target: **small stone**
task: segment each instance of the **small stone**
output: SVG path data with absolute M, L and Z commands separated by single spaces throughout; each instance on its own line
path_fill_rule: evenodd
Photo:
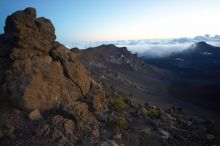
M 113 136 L 113 139 L 118 140 L 122 139 L 122 135 L 120 134 L 116 134 L 118 135 Z
M 208 134 L 207 136 L 206 134 L 206 138 L 209 140 L 211 140 L 215 139 L 215 136 L 214 135 Z
M 64 119 L 61 115 L 57 115 L 53 117 L 52 120 L 52 125 L 56 127 L 60 127 L 60 123 L 61 125 Z
M 70 142 L 69 144 L 66 138 L 59 129 L 55 128 L 52 134 L 52 139 L 56 140 L 57 141 L 57 145 L 60 146 L 68 145 L 69 146 L 69 145 L 72 146 L 72 145 Z
M 39 126 L 36 131 L 36 135 L 40 137 L 41 136 L 47 136 L 50 132 L 49 125 L 48 124 L 44 124 L 44 125 Z
M 152 108 L 156 109 L 158 108 L 154 105 L 153 104 Z
M 39 120 L 43 119 L 43 118 L 39 110 L 37 109 L 29 113 L 28 117 L 30 117 L 28 118 L 34 121 L 35 120 Z
M 165 116 L 170 120 L 172 120 L 172 118 L 171 114 L 167 113 L 165 113 Z
M 65 118 L 64 123 L 65 133 L 68 135 L 73 135 L 73 130 L 75 129 L 75 125 L 74 125 L 73 121 L 66 119 Z
M 193 122 L 189 121 L 187 123 L 188 126 L 192 125 L 192 123 Z
M 142 112 L 146 115 L 147 113 L 147 109 L 146 108 L 142 108 Z
M 63 135 L 60 131 L 59 129 L 55 128 L 54 129 L 52 134 L 52 138 L 55 139 L 62 137 L 63 137 Z
M 145 135 L 148 135 L 152 133 L 152 129 L 148 127 L 146 127 L 139 132 Z
M 172 117 L 172 120 L 176 121 L 177 119 L 174 117 Z
M 161 129 L 160 128 L 160 133 L 161 133 L 163 138 L 168 139 L 170 137 L 170 133 L 168 131 Z

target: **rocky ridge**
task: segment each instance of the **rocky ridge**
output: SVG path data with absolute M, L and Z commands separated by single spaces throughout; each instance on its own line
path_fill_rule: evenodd
M 36 18 L 36 10 L 33 8 L 26 8 L 25 10 L 18 11 L 7 17 L 4 34 L 0 35 L 0 80 L 1 86 L 0 107 L 0 145 L 79 145 L 92 145 L 111 146 L 124 145 L 128 146 L 151 145 L 209 145 L 218 144 L 214 124 L 210 121 L 202 119 L 188 117 L 181 109 L 173 108 L 167 110 L 163 110 L 146 103 L 144 107 L 131 101 L 129 97 L 123 96 L 103 86 L 102 82 L 88 72 L 88 66 L 80 64 L 81 60 L 78 51 L 71 51 L 55 40 L 55 30 L 51 21 L 45 18 Z M 134 69 L 138 69 L 139 65 L 136 66 L 121 56 L 122 63 L 126 63 Z M 124 47 L 122 51 L 132 58 L 132 56 Z M 113 58 L 109 58 L 111 62 L 121 62 Z

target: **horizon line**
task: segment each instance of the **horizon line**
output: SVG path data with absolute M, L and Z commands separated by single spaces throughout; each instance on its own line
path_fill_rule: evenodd
M 98 40 L 80 40 L 74 39 L 70 41 L 66 41 L 66 42 L 70 42 L 68 43 L 73 42 L 107 42 L 122 41 L 126 41 L 141 40 L 166 40 L 179 39 L 184 38 L 189 39 L 193 39 L 197 37 L 206 37 L 211 38 L 213 37 L 220 36 L 220 34 L 211 35 L 209 34 L 206 34 L 202 35 L 197 35 L 190 37 L 182 36 L 184 37 L 169 37 L 153 38 L 145 38 L 129 39 L 112 39 L 106 40 L 108 39 Z M 57 39 L 58 41 L 60 40 L 58 39 Z M 64 41 L 60 41 L 63 42 L 64 42 Z

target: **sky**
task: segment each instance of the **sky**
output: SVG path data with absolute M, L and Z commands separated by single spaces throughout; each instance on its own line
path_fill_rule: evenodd
M 151 39 L 173 38 L 184 37 L 195 37 L 193 36 L 208 34 L 213 35 L 220 34 L 220 0 L 62 0 L 1 0 L 0 9 L 0 33 L 3 33 L 3 29 L 6 17 L 15 11 L 23 9 L 27 7 L 35 7 L 37 10 L 37 16 L 39 17 L 43 16 L 50 19 L 53 23 L 56 29 L 57 40 L 64 43 L 74 41 L 105 41 L 118 40 Z

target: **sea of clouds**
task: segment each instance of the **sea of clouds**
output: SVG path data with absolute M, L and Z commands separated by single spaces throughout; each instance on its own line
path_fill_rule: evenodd
M 213 36 L 207 35 L 203 36 L 199 36 L 192 38 L 187 38 L 167 39 L 156 39 L 136 40 L 127 40 L 109 41 L 89 42 L 71 42 L 66 44 L 67 48 L 72 48 L 76 47 L 80 49 L 85 49 L 87 48 L 99 46 L 103 44 L 113 44 L 119 47 L 127 47 L 129 51 L 133 52 L 131 53 L 137 53 L 139 57 L 140 56 L 151 57 L 161 57 L 168 56 L 173 53 L 178 52 L 191 48 L 195 43 L 203 41 L 206 42 L 211 45 L 216 46 L 220 46 L 220 36 L 218 35 Z

